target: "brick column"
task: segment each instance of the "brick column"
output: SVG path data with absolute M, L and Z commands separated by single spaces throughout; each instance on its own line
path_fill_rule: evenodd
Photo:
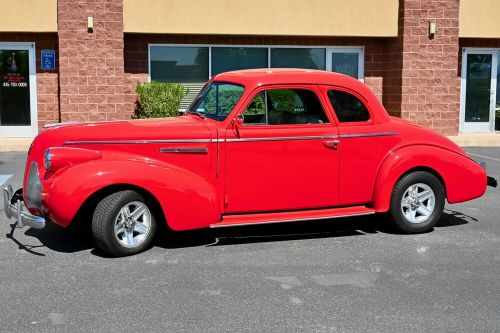
M 130 117 L 130 112 L 125 112 L 124 101 L 123 14 L 123 5 L 122 0 L 58 0 L 58 21 L 60 92 L 60 109 L 62 121 L 80 121 L 121 119 Z M 87 32 L 87 18 L 90 14 L 94 16 L 94 27 L 93 32 Z
M 458 57 L 459 53 L 459 0 L 400 0 L 399 34 L 390 47 L 390 63 L 388 79 L 385 85 L 384 102 L 390 113 L 416 122 L 432 128 L 446 135 L 454 135 L 458 134 L 460 101 L 460 78 Z M 429 37 L 429 21 L 436 22 L 436 32 L 433 38 Z

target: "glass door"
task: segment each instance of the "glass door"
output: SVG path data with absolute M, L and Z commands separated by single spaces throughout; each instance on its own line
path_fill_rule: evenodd
M 495 123 L 495 113 L 497 78 L 498 56 L 498 50 L 470 49 L 465 49 L 462 58 L 461 99 L 460 132 L 490 132 L 494 131 Z
M 354 48 L 348 48 L 341 47 L 337 48 L 327 49 L 327 57 L 326 68 L 331 71 L 347 75 L 363 81 L 364 77 L 364 50 L 362 47 Z
M 36 90 L 34 45 L 31 43 L 0 43 L 0 137 L 34 137 L 37 133 L 36 98 Z

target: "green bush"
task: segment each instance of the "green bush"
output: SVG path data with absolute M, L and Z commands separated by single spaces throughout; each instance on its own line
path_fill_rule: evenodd
M 153 81 L 150 83 L 138 83 L 135 90 L 139 95 L 139 100 L 137 101 L 135 118 L 159 118 L 179 115 L 179 107 L 182 100 L 188 93 L 188 89 L 181 84 L 167 83 Z

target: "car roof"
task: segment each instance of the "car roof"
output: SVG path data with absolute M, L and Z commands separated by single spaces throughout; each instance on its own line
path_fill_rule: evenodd
M 213 81 L 240 84 L 251 91 L 258 87 L 266 85 L 293 85 L 297 84 L 314 85 L 324 85 L 331 86 L 335 88 L 347 89 L 352 91 L 363 98 L 365 102 L 371 105 L 371 109 L 374 111 L 372 115 L 373 119 L 376 123 L 387 122 L 389 118 L 379 100 L 365 84 L 354 78 L 343 74 L 320 70 L 289 68 L 264 68 L 260 69 L 239 70 L 221 73 L 212 78 Z
M 253 85 L 255 86 L 267 84 L 299 84 L 338 85 L 348 87 L 357 90 L 364 85 L 357 80 L 349 76 L 337 73 L 327 71 L 307 69 L 289 68 L 264 68 L 260 69 L 255 69 L 241 70 L 226 72 L 214 76 L 213 80 L 239 83 L 245 85 Z

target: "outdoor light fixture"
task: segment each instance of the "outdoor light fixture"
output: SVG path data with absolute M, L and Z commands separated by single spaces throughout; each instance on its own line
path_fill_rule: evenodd
M 436 22 L 432 21 L 429 21 L 429 38 L 433 39 L 432 38 L 434 37 L 436 30 Z
M 90 15 L 88 16 L 87 17 L 87 30 L 89 33 L 93 33 L 94 25 L 94 16 Z

